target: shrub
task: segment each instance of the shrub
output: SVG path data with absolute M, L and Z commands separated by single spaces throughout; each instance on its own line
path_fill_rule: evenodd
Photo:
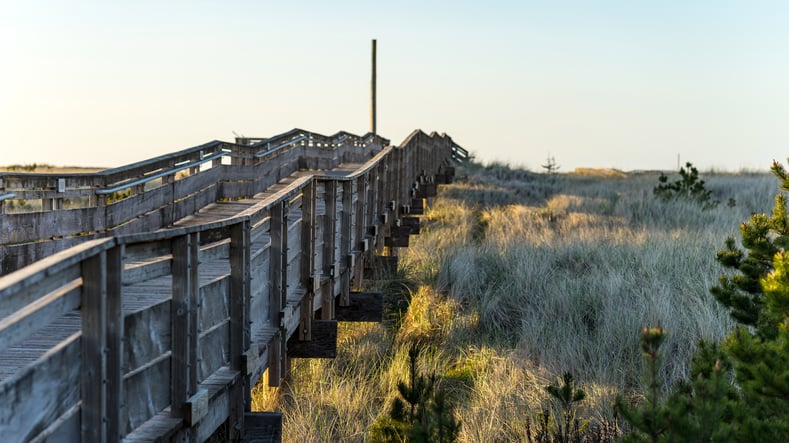
M 663 201 L 680 200 L 692 201 L 697 203 L 707 210 L 715 207 L 721 202 L 711 199 L 711 191 L 706 189 L 704 180 L 699 179 L 698 170 L 693 166 L 691 162 L 687 162 L 685 167 L 680 168 L 679 173 L 682 179 L 669 183 L 666 175 L 661 173 L 659 179 L 659 183 L 653 190 L 654 195 Z M 727 204 L 731 207 L 736 203 L 730 198 Z

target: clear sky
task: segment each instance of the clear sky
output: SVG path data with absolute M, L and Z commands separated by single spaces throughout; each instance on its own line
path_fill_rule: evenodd
M 369 130 L 370 39 L 378 39 L 378 133 L 398 143 L 415 128 L 446 133 L 485 162 L 498 160 L 538 170 L 550 154 L 565 172 L 579 166 L 630 169 L 674 169 L 679 157 L 705 169 L 767 169 L 772 159 L 785 161 L 789 153 L 789 1 L 666 0 L 510 1 L 160 1 L 0 0 L 0 164 L 39 162 L 61 165 L 117 166 L 218 139 L 232 141 L 234 132 L 252 137 L 268 137 L 298 127 L 328 135 L 342 129 L 361 134 Z

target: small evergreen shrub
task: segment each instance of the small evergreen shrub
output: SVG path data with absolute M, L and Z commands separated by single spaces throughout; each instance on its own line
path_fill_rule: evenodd
M 710 209 L 716 207 L 721 201 L 711 199 L 711 191 L 707 190 L 705 186 L 705 181 L 700 179 L 697 168 L 693 166 L 691 162 L 687 162 L 685 166 L 680 168 L 679 173 L 681 177 L 679 180 L 669 183 L 666 175 L 661 173 L 659 179 L 659 183 L 653 190 L 654 195 L 661 200 L 666 201 L 672 201 L 681 200 L 694 202 L 699 204 L 705 209 Z M 729 199 L 727 205 L 731 207 L 736 204 L 733 199 Z
M 424 376 L 418 373 L 417 368 L 418 358 L 421 348 L 413 344 L 408 353 L 409 361 L 409 374 L 408 383 L 402 381 L 397 384 L 399 396 L 393 401 L 389 415 L 378 420 L 373 426 L 370 433 L 370 441 L 381 442 L 426 442 L 448 443 L 456 441 L 461 424 L 454 418 L 454 406 L 448 401 L 446 393 L 435 374 Z

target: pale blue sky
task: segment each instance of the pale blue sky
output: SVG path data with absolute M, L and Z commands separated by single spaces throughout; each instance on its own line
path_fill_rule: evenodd
M 445 132 L 484 161 L 499 160 L 538 169 L 551 154 L 566 172 L 578 166 L 630 169 L 674 169 L 678 155 L 706 169 L 766 169 L 773 158 L 785 161 L 789 153 L 789 1 L 489 1 L 485 2 L 239 1 L 0 1 L 0 164 L 41 163 L 116 166 L 219 139 L 233 140 L 233 131 L 249 136 L 269 136 L 297 127 L 328 134 L 342 129 L 361 134 L 368 132 L 370 39 L 378 38 L 379 133 L 397 143 L 415 128 Z

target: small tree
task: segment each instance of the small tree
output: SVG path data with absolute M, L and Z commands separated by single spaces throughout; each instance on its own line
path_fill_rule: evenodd
M 693 166 L 691 162 L 687 162 L 685 167 L 680 168 L 679 173 L 681 177 L 679 180 L 669 183 L 666 175 L 661 173 L 659 177 L 659 183 L 653 190 L 654 195 L 663 201 L 682 200 L 696 202 L 706 209 L 710 209 L 715 207 L 721 202 L 711 199 L 711 191 L 706 189 L 704 180 L 699 179 L 698 169 Z M 733 200 L 730 198 L 729 205 L 733 205 Z
M 540 166 L 545 169 L 545 173 L 553 175 L 557 174 L 561 166 L 557 163 L 554 157 L 549 155 L 546 160 L 546 164 Z
M 387 442 L 430 442 L 447 443 L 455 441 L 461 425 L 454 417 L 454 408 L 447 400 L 445 391 L 438 385 L 436 376 L 432 374 L 427 377 L 418 374 L 417 366 L 420 349 L 414 344 L 408 351 L 409 363 L 408 383 L 402 381 L 397 384 L 399 396 L 393 401 L 389 417 L 385 417 L 377 422 L 371 430 L 370 437 L 372 441 Z
M 636 429 L 630 438 L 637 441 L 647 435 L 650 441 L 786 441 L 789 434 L 789 255 L 786 251 L 789 241 L 789 218 L 784 194 L 777 194 L 772 215 L 758 214 L 740 226 L 744 251 L 737 248 L 734 239 L 727 239 L 724 249 L 716 257 L 725 266 L 734 270 L 734 274 L 721 277 L 719 284 L 710 290 L 716 299 L 728 309 L 732 317 L 739 324 L 720 346 L 701 343 L 692 363 L 692 379 L 680 384 L 664 403 L 648 402 L 644 409 L 632 411 L 620 404 L 623 415 Z M 789 175 L 782 165 L 774 162 L 771 170 L 781 181 L 781 189 L 789 192 Z M 646 420 L 650 413 L 652 417 L 663 417 L 659 421 L 665 428 L 654 428 L 655 419 Z

